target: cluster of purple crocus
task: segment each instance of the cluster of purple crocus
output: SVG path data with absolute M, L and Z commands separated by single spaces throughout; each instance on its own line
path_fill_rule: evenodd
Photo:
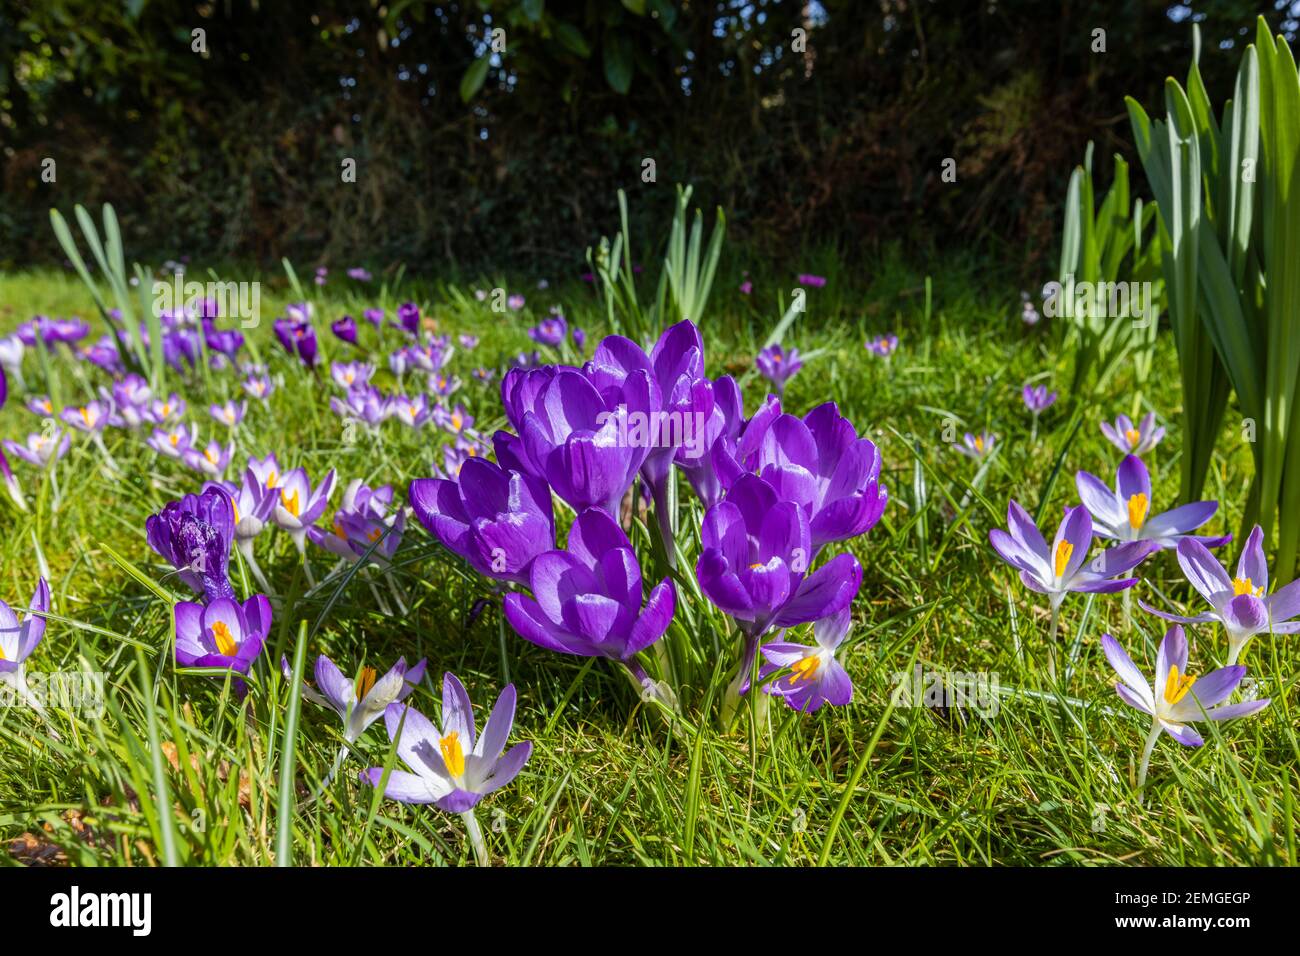
M 701 334 L 686 320 L 667 329 L 648 351 L 624 336 L 605 337 L 584 366 L 546 365 L 510 370 L 500 390 L 509 426 L 492 437 L 496 461 L 467 461 L 456 476 L 416 480 L 410 488 L 410 503 L 421 524 L 474 568 L 510 589 L 504 600 L 505 618 L 522 638 L 558 653 L 607 658 L 621 664 L 648 698 L 671 706 L 673 699 L 663 667 L 657 680 L 647 670 L 643 656 L 672 626 L 679 593 L 671 577 L 646 590 L 640 561 L 625 529 L 628 495 L 638 483 L 655 510 L 655 528 L 669 563 L 676 566 L 683 532 L 673 490 L 677 473 L 687 478 L 704 509 L 695 574 L 703 595 L 734 621 L 742 639 L 741 661 L 731 687 L 735 696 L 747 690 L 763 650 L 765 689 L 801 711 L 848 701 L 848 681 L 832 658 L 849 625 L 844 615 L 861 585 L 862 568 L 850 553 L 818 562 L 826 545 L 864 534 L 879 520 L 888 498 L 879 482 L 880 455 L 829 402 L 801 417 L 783 412 L 778 397 L 769 395 L 753 418 L 745 420 L 739 388 L 731 377 L 707 378 Z M 779 631 L 816 621 L 817 646 L 763 643 Z M 552 494 L 577 516 L 561 547 L 557 538 Z
M 171 502 L 145 522 L 148 545 L 173 568 L 179 579 L 201 597 L 200 602 L 180 601 L 174 605 L 176 663 L 184 667 L 211 668 L 246 676 L 262 649 L 273 618 L 268 597 L 257 593 L 242 602 L 237 598 L 228 576 L 230 552 L 235 533 L 236 518 L 233 500 L 225 490 L 213 485 L 197 495 L 190 494 Z M 234 685 L 240 696 L 247 690 L 241 677 L 234 677 Z

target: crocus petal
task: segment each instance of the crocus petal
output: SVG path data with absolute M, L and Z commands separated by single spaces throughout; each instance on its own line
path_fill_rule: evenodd
M 1163 730 L 1184 746 L 1193 747 L 1199 747 L 1203 745 L 1204 741 L 1200 734 L 1191 727 L 1185 724 L 1177 724 L 1161 719 L 1160 724 Z
M 450 672 L 444 672 L 442 703 L 442 736 L 454 731 L 459 734 L 462 746 L 466 752 L 475 747 L 476 731 L 471 702 L 467 692 L 460 680 Z
M 1194 540 L 1185 539 L 1177 545 L 1177 559 L 1190 583 L 1212 605 L 1217 606 L 1223 594 L 1232 592 L 1232 583 L 1224 569 L 1204 545 Z
M 492 763 L 500 756 L 513 725 L 517 700 L 517 693 L 514 685 L 510 684 L 503 689 L 496 702 L 486 724 L 474 753 L 487 763 Z
M 1259 712 L 1269 705 L 1271 701 L 1267 698 L 1219 706 L 1210 710 L 1206 715 L 1210 720 L 1219 721 L 1246 716 Z
M 1237 577 L 1250 580 L 1254 588 L 1262 589 L 1262 593 L 1267 593 L 1269 580 L 1267 564 L 1263 548 L 1263 533 L 1260 525 L 1255 525 L 1247 539 L 1238 563 Z
M 1150 713 L 1154 709 L 1154 700 L 1152 690 L 1145 677 L 1122 646 L 1111 635 L 1107 634 L 1101 638 L 1101 645 L 1107 660 L 1128 690 L 1141 701 L 1141 708 Z
M 862 566 L 852 554 L 839 554 L 803 581 L 796 594 L 777 615 L 774 622 L 779 627 L 789 627 L 815 620 L 838 612 L 849 606 L 859 590 L 862 577 Z

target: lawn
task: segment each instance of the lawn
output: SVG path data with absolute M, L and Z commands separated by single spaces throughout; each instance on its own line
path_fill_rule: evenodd
M 1019 500 L 1050 536 L 1084 469 L 1111 483 L 1121 456 L 1098 427 L 1119 414 L 1154 411 L 1169 434 L 1149 456 L 1154 514 L 1177 503 L 1182 413 L 1173 338 L 1162 330 L 1152 376 L 1140 393 L 1126 364 L 1098 402 L 1068 393 L 1072 357 L 1054 320 L 1021 322 L 1019 291 L 983 262 L 953 256 L 916 269 L 889 255 L 860 273 L 822 254 L 806 268 L 827 277 L 783 338 L 805 357 L 781 404 L 799 416 L 828 399 L 880 450 L 889 503 L 875 528 L 830 550 L 854 554 L 864 570 L 840 660 L 854 683 L 852 703 L 801 714 L 758 692 L 724 715 L 724 693 L 740 658 L 738 632 L 693 584 L 702 509 L 682 482 L 678 613 L 650 664 L 672 662 L 679 715 L 645 699 L 611 661 L 556 654 L 521 639 L 503 620 L 499 590 L 410 519 L 387 581 L 364 572 L 327 577 L 336 559 L 308 544 L 314 588 L 288 535 L 270 527 L 254 543 L 275 618 L 242 700 L 234 682 L 176 666 L 170 601 L 194 598 L 145 543 L 145 519 L 203 484 L 203 477 L 146 446 L 143 433 L 107 428 L 103 441 L 118 470 L 79 432 L 52 476 L 14 460 L 29 510 L 0 499 L 0 598 L 21 609 L 43 573 L 53 594 L 45 639 L 28 662 L 28 673 L 102 673 L 104 709 L 0 710 L 0 860 L 81 864 L 304 865 L 472 865 L 475 857 L 456 814 L 388 800 L 358 778 L 365 768 L 400 766 L 381 721 L 368 729 L 327 784 L 343 739 L 335 714 L 295 695 L 279 669 L 303 636 L 308 664 L 326 652 L 345 672 L 428 658 L 429 671 L 408 702 L 436 715 L 443 671 L 463 680 L 480 721 L 507 682 L 519 692 L 511 743 L 532 741 L 532 755 L 513 783 L 486 796 L 476 811 L 494 865 L 1295 865 L 1298 779 L 1294 637 L 1259 635 L 1242 658 L 1269 708 L 1247 719 L 1202 725 L 1207 745 L 1188 749 L 1166 736 L 1157 743 L 1142 801 L 1135 785 L 1149 721 L 1119 700 L 1100 639 L 1111 633 L 1149 675 L 1167 625 L 1136 602 L 1194 615 L 1204 609 L 1169 551 L 1147 558 L 1131 603 L 1119 594 L 1071 594 L 1062 605 L 1055 680 L 1047 674 L 1049 609 L 991 549 L 989 529 L 1005 527 L 1008 499 Z M 586 356 L 608 328 L 591 284 L 519 275 L 432 282 L 378 270 L 368 284 L 335 272 L 311 291 L 323 361 L 315 377 L 278 345 L 270 323 L 295 296 L 282 275 L 262 274 L 261 317 L 242 356 L 265 364 L 278 385 L 266 401 L 251 399 L 228 476 L 237 481 L 248 455 L 305 468 L 314 481 L 335 468 L 339 478 L 324 526 L 349 480 L 392 486 L 400 503 L 411 480 L 434 475 L 451 435 L 430 423 L 418 432 L 395 420 L 358 430 L 330 409 L 329 362 L 374 355 L 380 390 L 397 391 L 386 360 L 401 333 L 362 325 L 358 349 L 329 334 L 334 318 L 414 300 L 439 334 L 479 336 L 475 350 L 457 349 L 447 368 L 464 382 L 449 403 L 463 403 L 484 436 L 504 426 L 500 374 L 518 354 L 538 347 L 526 333 L 554 304 L 587 333 Z M 720 276 L 701 322 L 708 376 L 736 375 L 752 415 L 767 391 L 753 361 L 787 305 L 795 275 L 751 264 L 752 294 L 739 293 L 740 273 Z M 39 314 L 87 318 L 97 339 L 103 325 L 75 273 L 40 269 L 0 276 L 0 334 Z M 1203 532 L 1236 535 L 1217 555 L 1234 568 L 1252 463 L 1231 405 L 1205 493 L 1222 507 Z M 91 364 L 27 351 L 27 392 L 56 394 L 74 407 L 111 380 Z M 246 398 L 233 371 L 167 372 L 167 387 L 183 396 L 203 441 L 225 435 L 206 413 L 210 403 Z M 628 525 L 648 585 L 671 575 L 640 507 Z M 1224 664 L 1228 644 L 1219 624 L 1187 627 L 1196 673 Z M 42 427 L 12 379 L 0 435 L 17 439 Z M 1020 389 L 1030 381 L 1062 392 L 1032 432 Z M 523 310 L 498 313 L 472 291 L 497 287 L 526 296 Z M 997 440 L 983 462 L 957 453 L 963 435 L 988 430 Z M 241 558 L 231 556 L 231 580 L 241 596 L 259 590 Z M 900 338 L 888 361 L 863 349 L 864 340 L 888 332 Z M 966 699 L 917 694 L 945 675 Z M 567 528 L 573 513 L 557 502 L 557 523 Z M 490 383 L 471 376 L 480 365 L 497 373 Z M 784 639 L 808 642 L 805 625 Z

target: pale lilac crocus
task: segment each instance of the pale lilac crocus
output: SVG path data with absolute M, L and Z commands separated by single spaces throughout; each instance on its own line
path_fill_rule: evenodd
M 1218 508 L 1218 501 L 1197 501 L 1156 515 L 1151 514 L 1152 488 L 1149 473 L 1141 458 L 1127 454 L 1117 469 L 1114 491 L 1097 477 L 1085 471 L 1077 472 L 1076 485 L 1081 501 L 1093 518 L 1094 532 L 1100 537 L 1123 541 L 1151 541 L 1162 549 L 1173 549 L 1183 538 L 1194 538 L 1209 547 L 1216 547 L 1231 541 L 1231 536 L 1198 536 L 1190 533 L 1212 519 Z
M 97 434 L 103 431 L 109 422 L 110 407 L 106 401 L 92 400 L 81 406 L 64 408 L 59 416 L 62 421 L 76 430 L 89 434 Z
M 191 449 L 197 440 L 197 426 L 176 425 L 166 429 L 155 429 L 145 443 L 160 455 L 180 460 L 187 450 Z
M 1139 579 L 1119 577 L 1135 567 L 1158 547 L 1147 541 L 1126 542 L 1103 552 L 1093 560 L 1087 561 L 1093 538 L 1093 524 L 1087 509 L 1081 506 L 1067 508 L 1050 549 L 1039 529 L 1027 513 L 1014 499 L 1008 505 L 1008 530 L 992 529 L 989 533 L 990 543 L 1001 558 L 1018 570 L 1021 581 L 1030 590 L 1048 596 L 1051 612 L 1049 636 L 1049 674 L 1055 678 L 1055 647 L 1061 602 L 1069 592 L 1112 593 L 1132 587 Z
M 27 347 L 18 335 L 0 336 L 0 367 L 9 377 L 13 378 L 20 392 L 26 390 L 22 374 L 22 362 Z
M 407 426 L 417 430 L 423 427 L 433 416 L 433 411 L 430 406 L 426 395 L 420 394 L 412 398 L 404 395 L 395 396 L 390 403 L 391 415 Z
M 223 403 L 215 403 L 209 406 L 209 413 L 214 420 L 232 429 L 241 423 L 246 414 L 248 406 L 247 401 L 236 402 L 229 400 Z
M 266 399 L 275 389 L 274 383 L 268 376 L 255 374 L 250 376 L 242 383 L 245 390 L 249 395 L 260 400 Z
M 480 341 L 479 337 L 469 334 L 462 333 L 458 337 L 458 341 L 461 347 L 467 350 L 472 350 L 477 347 Z
M 895 333 L 886 335 L 879 335 L 867 340 L 864 344 L 864 348 L 870 353 L 887 360 L 891 357 L 898 347 L 899 339 Z
M 769 694 L 780 696 L 792 710 L 808 713 L 816 712 L 826 702 L 836 706 L 847 705 L 852 700 L 853 686 L 848 674 L 836 658 L 836 651 L 847 635 L 850 624 L 850 609 L 846 606 L 841 611 L 818 620 L 813 624 L 814 646 L 778 640 L 764 645 L 760 649 L 765 661 L 760 672 L 760 679 L 764 680 L 780 670 L 787 669 L 789 673 L 767 683 L 762 688 Z
M 383 767 L 374 767 L 362 773 L 361 780 L 375 787 L 384 784 L 384 796 L 408 804 L 432 804 L 445 811 L 461 814 L 479 866 L 488 866 L 487 848 L 473 813 L 474 806 L 486 795 L 512 782 L 529 758 L 533 744 L 524 741 L 502 754 L 514 721 L 517 694 L 512 683 L 499 696 L 481 735 L 477 735 L 471 702 L 461 682 L 449 672 L 444 675 L 440 726 L 435 726 L 428 718 L 405 703 L 390 703 L 385 712 L 385 724 L 398 756 L 409 770 L 392 769 L 385 783 Z
M 50 609 L 50 589 L 44 577 L 40 577 L 29 604 L 29 609 L 21 622 L 7 603 L 0 599 L 0 686 L 9 687 L 19 700 L 30 706 L 39 714 L 44 714 L 44 708 L 38 696 L 31 693 L 25 674 L 25 663 L 42 640 L 46 629 L 45 615 Z
M 199 473 L 212 478 L 220 478 L 224 475 L 234 451 L 233 441 L 225 446 L 213 439 L 202 449 L 192 446 L 183 450 L 180 457 L 186 466 Z
M 331 366 L 331 378 L 334 383 L 345 390 L 360 385 L 369 383 L 375 371 L 375 366 L 369 363 L 357 361 L 351 362 L 334 362 Z
M 797 348 L 792 348 L 787 352 L 777 343 L 763 349 L 756 358 L 755 365 L 759 372 L 772 383 L 779 397 L 783 394 L 786 384 L 802 367 L 802 361 Z
M 322 482 L 313 488 L 304 468 L 296 468 L 283 475 L 278 485 L 279 497 L 272 512 L 272 517 L 276 524 L 288 533 L 299 551 L 309 583 L 314 586 L 315 582 L 307 562 L 305 544 L 308 529 L 323 513 L 333 489 L 337 474 L 332 468 Z
M 1152 450 L 1165 437 L 1165 428 L 1155 426 L 1155 412 L 1146 415 L 1136 427 L 1127 415 L 1120 414 L 1114 424 L 1103 421 L 1100 426 L 1103 435 L 1117 448 L 1122 452 L 1141 456 Z
M 432 414 L 436 424 L 455 435 L 463 434 L 475 424 L 475 418 L 469 414 L 463 405 L 459 404 L 450 409 L 440 405 L 434 409 Z
M 1189 724 L 1202 720 L 1221 721 L 1257 713 L 1271 703 L 1268 698 L 1224 704 L 1242 682 L 1247 670 L 1243 665 L 1230 665 L 1196 677 L 1188 674 L 1188 646 L 1182 626 L 1175 624 L 1167 632 L 1158 649 L 1154 679 L 1150 683 L 1127 653 L 1110 634 L 1103 635 L 1101 642 L 1106 658 L 1120 679 L 1114 686 L 1118 695 L 1126 704 L 1153 718 L 1139 768 L 1138 791 L 1144 787 L 1152 751 L 1162 733 L 1167 733 L 1185 747 L 1201 747 L 1205 739 Z
M 322 654 L 317 659 L 314 668 L 316 688 L 304 681 L 301 693 L 306 699 L 334 711 L 344 723 L 343 737 L 348 745 L 354 744 L 375 721 L 380 718 L 390 704 L 403 701 L 413 692 L 422 680 L 426 669 L 426 661 L 422 659 L 409 668 L 403 656 L 381 678 L 375 668 L 364 665 L 354 680 L 347 678 L 330 658 Z M 281 659 L 281 668 L 285 679 L 292 679 L 292 669 L 286 657 Z
M 961 443 L 953 446 L 955 451 L 974 460 L 981 460 L 993 452 L 997 442 L 996 436 L 986 430 L 977 434 L 965 433 Z
M 797 275 L 796 279 L 799 285 L 817 288 L 823 288 L 826 284 L 826 278 L 818 275 L 805 273 Z
M 187 403 L 178 395 L 173 393 L 166 399 L 156 399 L 151 402 L 146 413 L 146 417 L 155 424 L 163 425 L 180 420 L 187 407 Z
M 1046 385 L 1031 386 L 1027 384 L 1022 387 L 1022 399 L 1032 418 L 1031 433 L 1031 442 L 1036 441 L 1039 415 L 1055 403 L 1059 394 L 1055 391 L 1049 392 Z
M 28 398 L 24 403 L 26 408 L 33 414 L 39 417 L 49 417 L 54 415 L 54 408 L 52 400 L 48 395 L 36 395 Z
M 3 447 L 11 454 L 39 468 L 47 468 L 66 454 L 70 446 L 70 435 L 62 429 L 56 428 L 47 433 L 30 433 L 23 444 L 7 439 L 3 441 Z
M 1201 541 L 1189 538 L 1178 542 L 1176 554 L 1179 564 L 1191 584 L 1211 606 L 1211 610 L 1192 617 L 1186 617 L 1157 610 L 1140 601 L 1142 608 L 1164 619 L 1184 624 L 1218 622 L 1225 626 L 1229 641 L 1228 664 L 1235 664 L 1249 641 L 1259 633 L 1292 634 L 1300 631 L 1300 578 L 1268 595 L 1269 573 L 1263 547 L 1263 531 L 1257 524 L 1248 537 L 1238 562 L 1235 576 L 1231 577 Z

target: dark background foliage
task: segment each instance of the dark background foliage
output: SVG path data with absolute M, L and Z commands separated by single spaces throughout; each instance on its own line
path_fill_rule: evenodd
M 270 260 L 281 255 L 334 267 L 402 259 L 417 271 L 490 265 L 580 271 L 582 248 L 617 226 L 616 189 L 627 188 L 635 227 L 663 229 L 678 181 L 694 183 L 699 203 L 727 209 L 731 231 L 768 256 L 785 256 L 811 242 L 836 244 L 850 261 L 890 240 L 921 251 L 953 243 L 1049 256 L 1066 179 L 1091 138 L 1104 158 L 1117 149 L 1132 158 L 1123 95 L 1157 108 L 1165 75 L 1184 76 L 1191 53 L 1191 20 L 1203 30 L 1202 66 L 1214 102 L 1227 95 L 1244 39 L 1260 11 L 1281 31 L 1295 31 L 1300 2 L 1198 0 L 1191 5 L 1133 0 L 822 0 L 527 0 L 351 2 L 0 0 L 0 264 L 55 259 L 48 209 L 111 200 L 124 220 L 130 252 L 138 257 L 190 255 Z M 957 159 L 957 183 L 939 177 L 944 157 Z M 341 162 L 356 159 L 357 182 L 341 183 Z M 57 183 L 42 182 L 41 162 L 57 161 Z M 807 30 L 807 53 L 792 52 L 794 29 Z M 506 51 L 493 55 L 491 29 L 505 30 Z M 644 159 L 655 159 L 657 183 L 640 180 Z M 206 54 L 192 51 L 193 29 L 206 32 Z M 1106 53 L 1092 52 L 1095 29 L 1105 29 Z

